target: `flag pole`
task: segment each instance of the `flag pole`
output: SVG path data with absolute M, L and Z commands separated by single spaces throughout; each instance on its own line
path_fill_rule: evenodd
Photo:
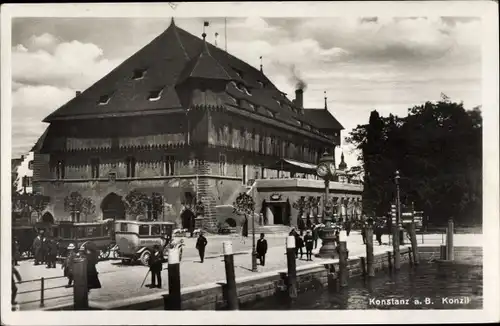
M 225 50 L 227 53 L 227 18 L 225 17 L 224 19 L 225 27 L 224 31 L 225 35 Z

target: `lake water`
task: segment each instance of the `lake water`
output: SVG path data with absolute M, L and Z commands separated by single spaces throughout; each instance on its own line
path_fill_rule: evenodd
M 475 261 L 467 261 L 448 265 L 426 262 L 416 267 L 402 266 L 400 272 L 391 274 L 387 271 L 380 271 L 373 280 L 367 282 L 360 278 L 349 280 L 349 286 L 336 292 L 330 292 L 325 289 L 311 291 L 300 293 L 297 299 L 291 302 L 270 298 L 239 308 L 243 310 L 305 310 L 314 309 L 323 310 L 378 309 L 481 309 L 483 303 L 482 299 L 483 291 L 483 271 L 482 264 Z

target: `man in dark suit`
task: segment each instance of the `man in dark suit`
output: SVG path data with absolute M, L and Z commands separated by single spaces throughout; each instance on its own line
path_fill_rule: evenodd
M 267 241 L 264 237 L 265 237 L 264 233 L 261 233 L 260 238 L 257 242 L 256 250 L 257 254 L 257 256 L 259 259 L 262 266 L 265 266 L 265 257 L 268 248 Z
M 306 260 L 311 261 L 312 261 L 312 252 L 314 244 L 314 241 L 311 230 L 308 230 L 304 238 L 305 245 L 306 249 Z
M 200 232 L 199 236 L 196 243 L 196 249 L 198 250 L 201 262 L 202 263 L 204 262 L 205 250 L 205 248 L 207 244 L 208 243 L 206 238 L 204 237 L 203 232 Z
M 149 262 L 150 269 L 152 277 L 150 286 L 148 287 L 152 288 L 157 287 L 155 288 L 160 288 L 162 287 L 162 283 L 161 272 L 163 268 L 163 254 L 161 250 L 159 245 L 155 245 L 154 247 L 154 251 L 150 257 Z

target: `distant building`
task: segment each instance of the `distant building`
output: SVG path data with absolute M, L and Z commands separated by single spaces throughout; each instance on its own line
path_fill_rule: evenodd
M 27 155 L 23 155 L 20 159 L 12 159 L 12 169 L 13 177 L 15 177 L 16 191 L 19 193 L 33 193 L 33 166 L 34 156 L 33 152 L 29 152 Z
M 343 128 L 327 109 L 303 109 L 303 89 L 296 89 L 294 101 L 290 101 L 263 73 L 228 53 L 195 36 L 176 26 L 173 20 L 168 29 L 107 75 L 44 119 L 50 125 L 35 146 L 35 184 L 44 194 L 53 198 L 49 209 L 57 220 L 69 219 L 69 213 L 64 211 L 64 198 L 71 192 L 76 191 L 93 200 L 98 207 L 92 219 L 110 218 L 123 219 L 128 218 L 123 200 L 133 189 L 149 194 L 156 191 L 163 196 L 169 209 L 165 211 L 164 219 L 180 222 L 180 209 L 200 201 L 204 209 L 204 218 L 200 222 L 204 228 L 215 230 L 217 222 L 216 206 L 232 204 L 238 194 L 247 190 L 254 181 L 281 177 L 272 184 L 256 183 L 257 212 L 266 208 L 273 216 L 273 224 L 297 224 L 297 218 L 294 212 L 292 221 L 284 222 L 282 204 L 287 198 L 293 203 L 301 193 L 320 197 L 323 193 L 323 183 L 315 177 L 316 162 L 325 150 L 333 152 L 340 143 L 340 133 Z M 333 181 L 331 194 L 361 208 L 361 186 L 337 187 Z M 274 201 L 267 197 L 279 191 Z M 301 179 L 292 185 L 291 180 Z

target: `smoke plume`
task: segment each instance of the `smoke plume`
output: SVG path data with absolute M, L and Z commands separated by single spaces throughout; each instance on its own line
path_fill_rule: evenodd
M 295 84 L 296 89 L 300 89 L 304 91 L 306 90 L 307 86 L 307 84 L 301 76 L 301 74 L 300 72 L 296 67 L 294 63 L 290 68 L 291 76 L 291 82 Z

